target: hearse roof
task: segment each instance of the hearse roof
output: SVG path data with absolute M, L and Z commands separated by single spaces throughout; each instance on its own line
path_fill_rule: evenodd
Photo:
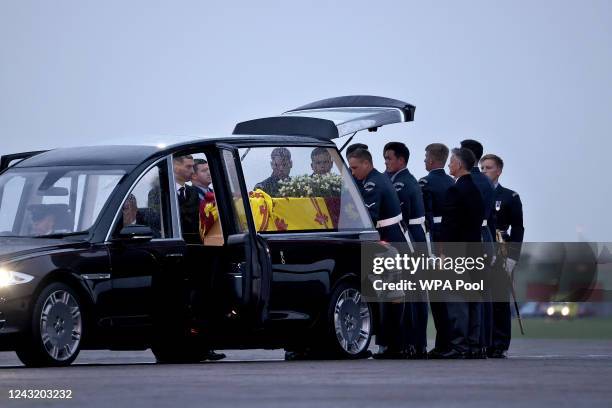
M 92 166 L 117 165 L 130 166 L 137 165 L 154 156 L 162 156 L 182 149 L 186 150 L 212 144 L 219 143 L 234 145 L 240 147 L 274 145 L 297 145 L 304 144 L 308 145 L 335 146 L 334 144 L 310 137 L 278 135 L 252 136 L 233 136 L 195 138 L 191 140 L 177 143 L 171 138 L 157 138 L 155 143 L 105 145 L 59 148 L 38 153 L 21 161 L 13 166 L 18 168 L 33 167 L 66 166 Z

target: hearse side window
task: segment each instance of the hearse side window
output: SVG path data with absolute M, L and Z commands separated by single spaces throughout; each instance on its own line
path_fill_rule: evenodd
M 150 227 L 153 233 L 154 238 L 166 238 L 168 234 L 165 227 L 160 190 L 160 170 L 159 166 L 155 166 L 145 173 L 141 179 L 136 184 L 124 201 L 121 208 L 118 223 L 115 229 L 115 234 L 119 233 L 123 227 L 131 225 L 141 225 Z M 163 164 L 167 163 L 164 160 Z
M 321 231 L 341 231 L 371 229 L 372 226 L 349 170 L 345 167 L 336 149 L 323 147 L 287 147 L 280 146 L 242 149 L 240 153 L 246 185 L 249 192 L 250 204 L 257 230 L 262 232 Z
M 188 155 L 178 154 L 173 156 L 174 184 L 173 193 L 177 195 L 177 199 L 179 206 L 179 214 L 183 239 L 188 243 L 209 246 L 222 246 L 224 242 L 215 191 L 215 178 L 211 171 L 206 154 L 197 152 Z
M 240 188 L 240 184 L 235 162 L 233 155 L 229 150 L 223 150 L 223 159 L 225 170 L 228 180 L 230 193 L 232 198 L 232 206 L 234 213 L 233 219 L 235 220 L 235 227 L 237 232 L 248 232 L 248 225 L 246 216 L 246 212 Z

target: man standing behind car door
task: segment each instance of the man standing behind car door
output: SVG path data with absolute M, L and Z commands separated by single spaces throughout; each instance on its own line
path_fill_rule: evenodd
M 184 156 L 175 156 L 173 159 L 173 167 L 175 182 L 175 189 L 179 204 L 182 234 L 186 242 L 191 243 L 200 243 L 199 230 L 199 198 L 197 188 L 186 184 L 187 181 L 191 181 L 194 170 L 194 158 L 190 155 Z
M 194 158 L 190 155 L 178 156 L 173 157 L 173 169 L 175 181 L 175 189 L 179 204 L 180 218 L 183 237 L 187 243 L 201 244 L 199 229 L 199 207 L 200 201 L 197 188 L 186 184 L 187 181 L 191 181 L 194 170 Z M 211 360 L 213 361 L 222 359 L 227 356 L 222 353 L 217 353 L 212 350 L 208 350 L 204 356 L 203 360 Z
M 367 150 L 358 148 L 348 154 L 348 160 L 353 176 L 357 180 L 366 206 L 382 240 L 391 243 L 406 242 L 400 224 L 402 216 L 399 200 L 389 178 L 376 170 L 373 166 L 371 153 Z M 380 303 L 380 326 L 376 338 L 376 342 L 379 346 L 379 353 L 375 354 L 374 358 L 395 359 L 405 358 L 405 342 L 402 321 L 403 303 Z
M 416 179 L 409 171 L 407 167 L 410 153 L 405 144 L 398 142 L 390 142 L 385 145 L 383 151 L 387 173 L 399 198 L 403 218 L 404 234 L 411 243 L 411 251 L 415 257 L 427 254 L 425 226 L 425 216 L 423 200 L 421 189 Z M 403 320 L 406 331 L 407 347 L 407 358 L 416 359 L 427 359 L 427 341 L 426 334 L 428 314 L 427 295 L 425 291 L 415 291 L 410 293 L 411 299 L 405 304 Z

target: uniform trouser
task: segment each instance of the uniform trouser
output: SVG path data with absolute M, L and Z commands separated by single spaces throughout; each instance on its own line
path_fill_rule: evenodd
M 492 343 L 493 323 L 493 304 L 491 300 L 491 293 L 488 288 L 486 284 L 482 294 L 483 300 L 481 304 L 481 318 L 480 337 L 479 342 L 482 347 L 490 347 Z M 490 269 L 485 269 L 484 273 L 490 273 L 493 271 Z
M 485 302 L 469 302 L 468 305 L 469 322 L 468 337 L 468 342 L 470 351 L 478 351 L 484 347 L 483 338 L 484 326 Z
M 511 337 L 511 308 L 509 302 L 493 302 L 493 326 L 491 347 L 495 349 L 505 351 L 509 348 Z
M 405 349 L 412 345 L 417 351 L 421 351 L 427 347 L 427 335 L 428 307 L 426 302 L 409 302 L 405 304 L 402 322 L 402 327 L 404 331 L 404 339 Z
M 394 351 L 402 351 L 405 347 L 405 331 L 403 323 L 403 316 L 405 307 L 405 303 L 396 303 L 384 302 L 379 304 L 379 325 L 376 337 L 376 344 L 380 346 L 384 346 Z
M 493 329 L 493 306 L 491 300 L 492 295 L 488 288 L 488 285 L 485 285 L 483 296 L 482 311 L 481 330 L 480 343 L 482 347 L 491 347 L 492 343 Z M 493 241 L 493 237 L 488 227 L 482 227 L 483 250 L 489 259 L 493 259 L 495 252 Z M 489 266 L 481 273 L 492 274 L 493 272 L 493 267 Z
M 433 319 L 436 330 L 435 345 L 435 349 L 441 351 L 447 351 L 450 347 L 448 337 L 447 328 L 449 319 L 447 307 L 446 303 L 442 302 L 431 302 L 430 306 Z
M 490 301 L 486 301 L 482 303 L 482 320 L 481 329 L 480 344 L 484 347 L 491 347 L 492 343 L 493 330 L 494 321 L 493 312 L 493 303 Z
M 482 345 L 480 341 L 483 309 L 482 302 L 448 302 L 446 305 L 449 317 L 447 326 L 448 340 L 450 348 L 463 353 L 471 351 L 477 351 L 481 349 Z
M 446 306 L 448 318 L 446 328 L 447 338 L 450 348 L 462 353 L 469 352 L 468 334 L 469 332 L 469 312 L 468 303 L 464 302 L 447 302 L 443 304 Z

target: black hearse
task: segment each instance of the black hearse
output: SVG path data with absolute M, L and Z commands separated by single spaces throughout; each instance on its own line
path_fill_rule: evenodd
M 151 348 L 159 362 L 200 362 L 206 350 L 240 348 L 323 349 L 339 358 L 358 358 L 366 353 L 374 328 L 374 308 L 360 299 L 360 242 L 377 242 L 379 238 L 349 171 L 332 140 L 362 130 L 375 130 L 382 125 L 413 120 L 414 107 L 404 102 L 381 97 L 353 96 L 322 100 L 271 118 L 258 119 L 238 124 L 232 136 L 202 139 L 168 146 L 104 146 L 67 148 L 2 156 L 0 179 L 0 350 L 14 350 L 26 366 L 70 365 L 81 349 L 133 350 Z M 184 183 L 194 163 L 204 180 L 213 181 L 198 197 L 198 226 L 187 225 L 182 207 Z

